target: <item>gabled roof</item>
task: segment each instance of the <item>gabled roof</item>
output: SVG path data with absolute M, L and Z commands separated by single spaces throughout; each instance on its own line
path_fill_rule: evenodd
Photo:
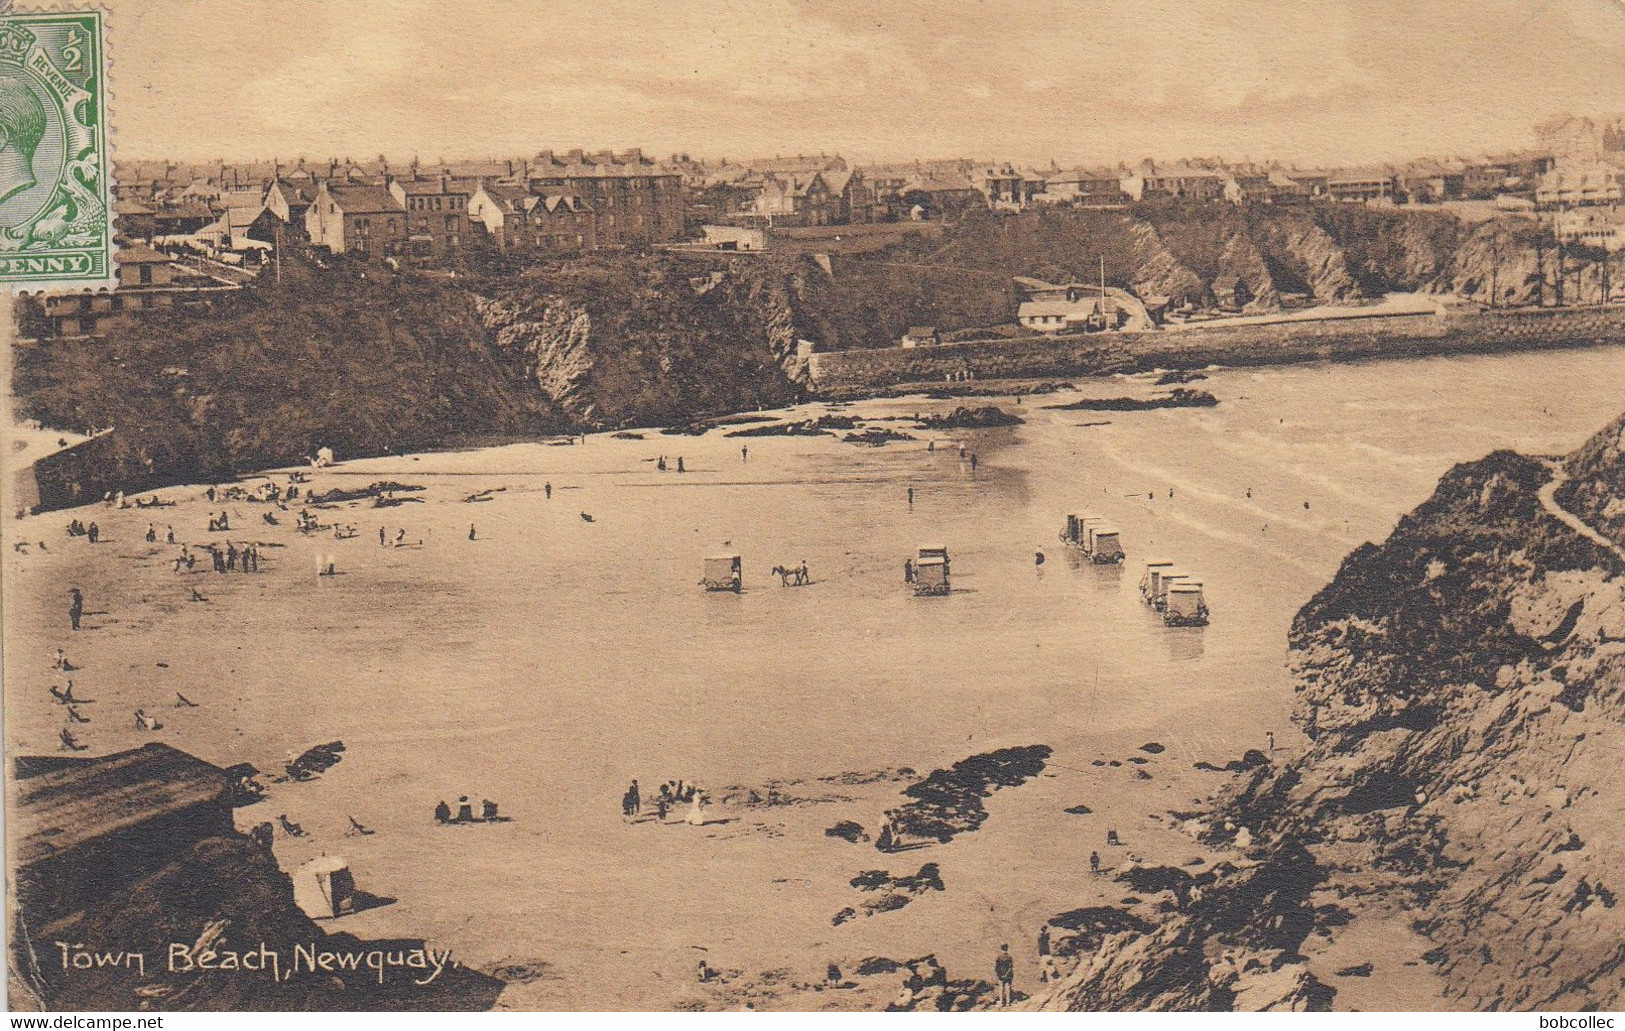
M 520 210 L 524 201 L 532 196 L 529 190 L 522 186 L 501 185 L 485 181 L 477 187 L 475 192 L 483 192 L 505 210 L 511 211 Z
M 127 829 L 202 804 L 220 799 L 227 787 L 225 770 L 164 744 L 152 743 L 137 749 L 100 758 L 60 764 L 35 775 L 16 779 L 18 810 L 13 814 L 23 832 L 20 836 L 17 861 L 24 868 Z
M 830 171 L 820 173 L 820 174 L 831 193 L 842 194 L 856 174 L 850 171 Z
M 1079 168 L 1050 173 L 1045 180 L 1049 183 L 1061 184 L 1070 182 L 1093 181 L 1117 181 L 1124 177 L 1124 173 L 1117 169 L 1093 169 Z
M 166 255 L 143 243 L 137 242 L 121 245 L 114 253 L 113 258 L 116 264 L 159 264 L 168 263 L 171 259 Z
M 1388 169 L 1369 167 L 1340 170 L 1329 177 L 1329 183 L 1333 184 L 1392 179 L 1392 174 Z
M 538 198 L 540 204 L 550 213 L 555 211 L 562 207 L 572 212 L 592 211 L 591 207 L 578 196 L 561 194 L 545 194 Z
M 369 214 L 402 213 L 404 209 L 387 188 L 380 186 L 354 185 L 327 185 L 326 190 L 343 213 L 352 215 Z
M 155 209 L 154 214 L 157 218 L 179 218 L 213 220 L 216 216 L 207 205 L 200 202 L 183 202 L 178 204 L 162 205 Z
M 1099 307 L 1100 299 L 1096 294 L 1069 301 L 1063 297 L 1030 300 L 1022 302 L 1018 308 L 1018 317 L 1063 316 L 1074 316 L 1087 315 Z
M 303 183 L 282 179 L 274 181 L 267 191 L 267 197 L 271 189 L 277 189 L 281 194 L 284 200 L 291 205 L 295 203 L 308 204 L 312 198 L 314 191 L 311 187 Z
M 263 203 L 263 192 L 257 189 L 253 190 L 237 190 L 225 191 L 213 202 L 216 210 L 248 208 L 257 210 Z
M 963 176 L 941 177 L 928 176 L 912 179 L 903 185 L 903 192 L 917 191 L 929 193 L 942 192 L 976 191 L 978 187 L 968 178 Z

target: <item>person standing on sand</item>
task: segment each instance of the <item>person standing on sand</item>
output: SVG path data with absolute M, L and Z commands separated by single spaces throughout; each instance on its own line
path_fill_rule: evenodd
M 156 532 L 154 524 L 150 523 L 145 538 L 146 542 L 151 543 L 155 543 L 157 538 Z
M 175 543 L 175 538 L 172 525 L 168 525 L 166 528 L 166 543 L 171 545 Z
M 1273 755 L 1275 748 L 1275 736 L 1273 731 L 1268 731 L 1266 734 L 1268 753 Z
M 742 446 L 741 449 L 742 462 L 748 462 L 748 446 Z
M 914 489 L 911 485 L 907 490 L 907 501 L 909 506 L 912 507 L 914 503 Z
M 1009 944 L 1003 944 L 994 964 L 994 971 L 998 985 L 999 1006 L 1008 1007 L 1012 1000 L 1013 970 L 1013 960 L 1009 953 Z
M 544 494 L 546 499 L 550 500 L 553 491 L 550 481 L 544 483 Z
M 84 608 L 83 597 L 79 588 L 74 587 L 69 590 L 70 597 L 69 616 L 72 630 L 76 631 L 80 630 L 80 623 Z
M 475 525 L 471 523 L 468 535 L 468 539 L 471 541 L 476 541 L 476 532 Z
M 95 545 L 99 539 L 99 526 L 94 522 L 90 522 L 87 532 L 88 542 Z
M 1097 851 L 1092 851 L 1089 858 L 1090 867 L 1093 874 L 1100 874 L 1100 857 Z
M 685 472 L 684 460 L 682 456 L 679 456 L 677 460 L 677 466 L 676 471 L 680 473 Z
M 386 546 L 387 542 L 386 529 L 382 526 L 379 527 L 379 536 L 380 546 Z

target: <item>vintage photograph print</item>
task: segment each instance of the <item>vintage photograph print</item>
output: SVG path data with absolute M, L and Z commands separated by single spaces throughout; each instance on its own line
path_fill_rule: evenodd
M 5 355 L 0 486 L 7 1002 L 12 1011 L 850 1012 L 1591 1011 L 1625 1006 L 1625 834 L 1625 5 L 1613 0 L 1191 0 L 667 0 L 420 2 L 416 0 L 47 0 L 0 8 L 0 313 Z

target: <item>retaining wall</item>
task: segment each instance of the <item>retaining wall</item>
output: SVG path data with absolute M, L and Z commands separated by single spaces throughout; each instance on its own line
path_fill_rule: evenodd
M 1164 331 L 967 341 L 933 346 L 815 353 L 808 358 L 809 383 L 816 393 L 842 393 L 939 382 L 968 373 L 977 379 L 1058 377 L 1161 368 L 1199 368 L 1211 365 L 1266 365 L 1309 361 L 1415 357 L 1436 354 L 1625 344 L 1625 307 L 1577 309 L 1543 309 L 1404 315 Z

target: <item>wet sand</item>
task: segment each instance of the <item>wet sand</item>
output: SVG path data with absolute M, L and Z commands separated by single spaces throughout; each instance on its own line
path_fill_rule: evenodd
M 511 1008 L 877 1007 L 895 992 L 896 978 L 872 977 L 861 989 L 806 993 L 783 989 L 869 956 L 937 955 L 952 977 L 988 976 L 999 941 L 1012 942 L 1019 990 L 1036 988 L 1032 941 L 1050 915 L 1122 897 L 1123 885 L 1087 874 L 1087 855 L 1178 864 L 1203 853 L 1164 814 L 1193 807 L 1227 776 L 1192 769 L 1263 745 L 1266 730 L 1293 749 L 1284 637 L 1293 614 L 1360 541 L 1380 539 L 1450 465 L 1500 447 L 1564 453 L 1616 413 L 1617 398 L 1595 387 L 1625 375 L 1625 349 L 1215 373 L 1199 386 L 1221 398 L 1219 408 L 1099 414 L 1046 410 L 1040 406 L 1149 388 L 1107 381 L 1002 407 L 1030 420 L 1024 427 L 933 434 L 891 421 L 920 439 L 867 449 L 829 438 L 591 437 L 581 446 L 535 444 L 352 462 L 310 474 L 317 491 L 390 479 L 425 486 L 422 503 L 312 511 L 357 526 L 351 541 L 262 524 L 263 504 L 207 502 L 196 485 L 157 492 L 177 507 L 147 511 L 96 506 L 6 522 L 6 721 L 12 754 L 55 753 L 64 714 L 46 692 L 71 674 L 93 722 L 74 730 L 96 755 L 159 739 L 218 763 L 252 762 L 268 772 L 311 744 L 343 739 L 345 759 L 315 781 L 273 785 L 270 799 L 237 814 L 242 827 L 286 813 L 312 836 L 276 841 L 284 869 L 323 852 L 345 855 L 364 890 L 397 902 L 327 923 L 362 936 L 419 935 L 481 969 L 504 963 L 531 971 L 502 997 Z M 818 778 L 908 766 L 922 775 L 981 751 L 1030 743 L 1055 749 L 1044 776 L 986 798 L 988 822 L 948 844 L 888 856 L 823 834 L 847 818 L 873 831 L 910 776 L 836 785 Z M 831 800 L 779 806 L 717 805 L 707 827 L 622 820 L 620 794 L 635 776 L 649 799 L 660 780 L 682 777 L 721 798 L 787 780 L 783 793 Z M 1204 630 L 1167 630 L 1138 603 L 1139 564 L 1154 551 L 1204 575 L 1215 622 Z M 847 881 L 865 869 L 909 874 L 937 862 L 945 886 L 896 911 L 831 926 L 833 914 L 864 899 Z M 224 538 L 262 542 L 260 574 L 173 573 L 174 548 L 143 541 L 149 519 L 195 547 Z M 1130 561 L 1123 569 L 1087 567 L 1055 540 L 1065 512 L 1097 509 L 1120 525 Z M 917 600 L 901 586 L 901 561 L 926 539 L 952 547 L 955 593 Z M 435 827 L 433 805 L 465 795 L 496 799 L 512 823 Z M 722 550 L 745 555 L 744 595 L 700 591 L 701 558 Z M 907 398 L 841 405 L 840 412 L 874 418 L 950 410 L 956 403 Z M 816 583 L 784 590 L 767 569 L 806 560 Z M 85 590 L 85 630 L 67 631 L 67 587 Z M 99 522 L 101 544 L 62 534 L 70 518 Z M 378 528 L 405 529 L 412 547 L 379 547 Z M 699 984 L 699 959 L 739 978 Z M 235 530 L 211 535 L 207 513 L 225 508 Z M 137 706 L 166 723 L 157 733 L 132 726 Z M 658 455 L 684 456 L 687 473 L 655 471 Z M 976 471 L 958 459 L 951 437 L 979 455 Z M 50 669 L 59 644 L 80 671 Z M 1118 828 L 1126 846 L 1105 849 L 1105 828 Z M 377 832 L 346 837 L 349 815 Z M 177 689 L 200 707 L 172 709 Z M 461 499 L 500 486 L 489 503 Z M 316 577 L 329 557 L 341 575 Z

